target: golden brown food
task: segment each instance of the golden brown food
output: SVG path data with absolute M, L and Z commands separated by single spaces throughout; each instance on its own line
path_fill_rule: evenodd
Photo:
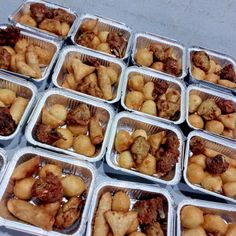
M 205 77 L 205 80 L 211 82 L 212 83 L 216 83 L 217 84 L 219 79 L 221 78 L 217 75 L 213 73 L 209 73 L 211 74 L 207 74 Z
M 128 235 L 131 236 L 145 236 L 147 235 L 141 232 L 134 232 Z
M 144 97 L 143 93 L 136 91 L 131 91 L 127 93 L 125 103 L 128 108 L 136 110 L 140 109 L 141 106 L 144 101 Z
M 236 182 L 236 168 L 234 167 L 229 167 L 225 172 L 221 174 L 221 178 L 224 184 L 225 183 L 232 182 Z
M 73 149 L 74 147 L 75 152 L 86 156 L 91 157 L 95 154 L 96 149 L 94 145 L 91 142 L 90 138 L 88 136 L 84 135 L 78 135 L 74 140 L 73 145 Z
M 153 95 L 155 87 L 155 86 L 154 82 L 150 82 L 152 81 L 145 83 L 144 87 L 143 88 L 143 92 L 145 100 L 154 100 L 155 98 Z
M 232 130 L 236 129 L 236 112 L 233 113 L 219 116 L 218 119 L 218 120 L 222 122 L 225 127 Z
M 127 234 L 128 234 L 132 233 L 136 231 L 139 225 L 139 222 L 137 217 L 135 220 L 134 218 L 134 220 L 129 228 L 126 233 Z
M 130 151 L 123 151 L 125 152 L 121 152 L 118 159 L 119 166 L 126 169 L 130 169 L 134 167 L 135 167 L 136 164 L 135 163 L 132 157 L 132 155 Z
M 189 158 L 189 163 L 194 163 L 198 165 L 200 165 L 204 170 L 206 167 L 206 161 L 205 163 L 206 159 L 206 156 L 202 154 L 197 154 L 199 155 L 195 155 L 191 156 L 190 160 Z
M 182 235 L 183 236 L 196 236 L 194 235 L 203 236 L 207 236 L 207 235 L 203 227 L 199 226 L 193 229 L 187 229 L 183 230 Z
M 9 89 L 1 88 L 0 89 L 0 101 L 1 101 L 7 106 L 8 106 L 12 105 L 16 98 L 16 93 L 13 91 Z
M 222 134 L 224 130 L 224 126 L 220 121 L 214 120 L 210 120 L 212 121 L 207 121 L 205 125 L 205 129 L 210 132 L 218 134 Z
M 60 202 L 56 202 L 52 203 L 48 203 L 39 205 L 40 208 L 45 210 L 46 211 L 51 215 L 55 217 L 60 207 L 61 202 L 60 204 Z
M 66 149 L 68 149 L 72 147 L 73 143 L 73 135 L 72 133 L 69 129 L 65 128 L 57 128 L 56 131 L 58 135 L 61 138 L 55 142 L 54 145 L 59 148 Z
M 146 48 L 141 48 L 143 49 L 138 49 L 135 55 L 135 59 L 137 63 L 144 66 L 149 67 L 152 65 L 153 61 L 153 52 L 150 51 Z
M 155 102 L 151 100 L 146 100 L 142 105 L 140 111 L 153 116 L 157 116 L 157 108 Z
M 0 109 L 0 135 L 5 136 L 7 136 L 11 134 L 15 131 L 16 127 L 15 121 L 13 120 L 9 110 L 7 107 L 3 107 L 5 106 L 4 104 L 2 108 L 1 106 Z
M 236 182 L 227 182 L 229 183 L 225 183 L 223 186 L 223 191 L 226 196 L 233 198 L 235 198 L 236 194 Z
M 138 74 L 133 74 L 135 75 L 130 75 L 128 82 L 128 88 L 131 89 L 138 91 L 142 91 L 144 87 L 144 80 L 143 76 Z
M 192 93 L 189 97 L 189 112 L 192 113 L 196 112 L 199 106 L 201 105 L 202 101 L 201 97 L 197 95 L 193 94 Z
M 115 143 L 115 149 L 119 152 L 125 151 L 125 150 L 129 149 L 130 145 L 133 143 L 133 139 L 131 135 L 126 131 L 125 130 L 121 130 L 116 134 Z
M 236 235 L 236 224 L 234 223 L 232 223 L 228 225 L 228 229 L 226 233 L 226 236 L 232 236 Z
M 199 67 L 201 69 L 206 72 L 209 71 L 210 67 L 210 59 L 208 55 L 208 54 L 203 51 L 197 51 L 199 52 L 194 52 L 192 58 L 192 60 L 195 66 Z
M 150 225 L 146 227 L 145 231 L 147 236 L 164 236 L 164 233 L 161 227 L 160 223 L 156 222 L 152 225 Z
M 204 127 L 204 122 L 202 118 L 200 118 L 202 117 L 196 114 L 192 114 L 190 115 L 189 115 L 188 119 L 190 124 L 194 127 L 196 128 L 203 129 Z M 210 120 L 209 122 L 211 122 Z
M 122 212 L 128 212 L 130 207 L 130 199 L 128 195 L 122 191 L 118 191 L 118 193 L 117 191 L 113 197 L 111 210 L 113 211 Z
M 84 181 L 81 177 L 73 175 L 67 175 L 67 176 L 61 179 L 61 181 L 63 189 L 64 195 L 68 197 L 80 196 L 86 189 L 86 186 Z
M 148 154 L 146 158 L 143 160 L 141 164 L 137 166 L 137 170 L 142 173 L 147 175 L 151 175 L 151 176 L 155 174 L 156 172 L 156 158 L 150 154 Z
M 135 139 L 137 137 L 141 136 L 145 138 L 147 141 L 148 137 L 146 131 L 142 129 L 139 129 L 135 130 L 132 134 L 132 138 Z
M 41 178 L 45 178 L 47 173 L 51 172 L 52 173 L 56 176 L 60 178 L 62 175 L 62 171 L 61 167 L 57 166 L 59 165 L 51 164 L 47 164 L 41 168 L 39 172 L 40 179 Z
M 80 134 L 87 134 L 88 130 L 88 126 L 86 124 L 85 126 L 79 125 L 67 125 L 67 128 L 72 132 L 74 136 L 78 136 Z
M 103 132 L 103 130 L 99 122 L 99 121 L 98 117 L 92 117 L 90 121 L 89 127 L 90 137 L 92 144 L 96 145 L 102 142 L 104 137 Z
M 193 163 L 188 165 L 187 173 L 187 177 L 190 183 L 195 184 L 200 184 L 203 180 L 204 182 L 205 174 L 205 173 L 203 169 L 200 165 Z
M 222 191 L 222 181 L 220 177 L 218 176 L 213 175 L 209 174 L 206 174 L 202 181 L 201 182 L 202 187 L 210 191 L 217 192 L 221 193 Z
M 27 106 L 29 101 L 27 101 L 29 100 L 22 97 L 18 97 L 13 101 L 15 102 L 11 105 L 10 112 L 11 115 L 16 124 L 18 124 L 20 122 L 21 118 L 22 117 Z
M 23 14 L 19 20 L 20 23 L 33 27 L 36 27 L 37 26 L 37 22 L 29 15 L 25 14 L 24 16 Z
M 206 75 L 204 71 L 199 68 L 198 68 L 194 66 L 193 65 L 192 70 L 191 72 L 193 77 L 199 80 L 204 80 Z

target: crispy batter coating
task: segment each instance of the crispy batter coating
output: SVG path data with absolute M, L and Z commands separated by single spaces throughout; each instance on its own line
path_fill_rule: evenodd
M 221 110 L 222 114 L 227 114 L 235 112 L 235 108 L 234 103 L 230 100 L 219 100 L 221 101 L 217 101 L 216 103 Z
M 229 164 L 222 155 L 219 154 L 214 157 L 212 158 L 207 157 L 205 161 L 206 163 L 206 170 L 212 174 L 218 175 L 223 173 L 228 169 L 229 165 Z
M 193 137 L 190 142 L 190 149 L 194 155 L 197 154 L 199 154 L 204 153 L 205 149 L 205 147 L 203 141 L 200 137 Z
M 34 3 L 30 5 L 30 9 L 31 15 L 36 22 L 39 23 L 44 20 L 49 12 L 49 10 L 44 4 L 40 3 Z
M 221 80 L 227 80 L 231 81 L 235 83 L 236 81 L 236 76 L 233 65 L 231 64 L 226 65 L 224 68 L 221 69 L 220 76 Z
M 126 41 L 122 33 L 110 32 L 109 33 L 107 38 L 107 42 L 109 45 L 114 54 L 118 57 L 121 58 L 123 57 L 127 42 Z
M 197 51 L 199 52 L 194 52 L 192 59 L 193 62 L 195 66 L 200 68 L 201 69 L 206 72 L 210 69 L 210 59 L 208 55 L 203 51 Z
M 177 60 L 173 58 L 170 58 L 170 57 L 166 59 L 165 62 L 164 67 L 164 71 L 169 74 L 176 76 L 179 76 L 181 73 L 181 69 Z
M 4 69 L 8 70 L 9 67 L 11 63 L 11 55 L 5 48 L 1 47 L 0 48 L 0 69 Z
M 12 134 L 15 131 L 16 127 L 15 121 L 13 119 L 8 108 L 0 107 L 0 135 L 5 136 Z

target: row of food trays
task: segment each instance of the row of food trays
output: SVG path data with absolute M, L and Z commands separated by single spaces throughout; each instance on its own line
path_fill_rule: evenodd
M 25 1 L 9 18 L 13 25 L 0 25 L 0 71 L 0 141 L 13 139 L 26 123 L 25 137 L 29 143 L 42 149 L 28 147 L 18 151 L 9 163 L 4 150 L 0 150 L 0 165 L 1 197 L 0 223 L 12 228 L 29 233 L 47 235 L 81 235 L 86 231 L 86 235 L 109 236 L 198 235 L 221 235 L 232 236 L 236 234 L 236 212 L 234 206 L 193 200 L 184 201 L 177 206 L 168 192 L 161 188 L 140 184 L 118 181 L 102 177 L 89 162 L 98 162 L 105 156 L 107 164 L 115 170 L 162 184 L 177 185 L 183 174 L 186 184 L 193 189 L 236 204 L 236 158 L 235 154 L 236 124 L 236 100 L 233 94 L 236 87 L 235 62 L 232 58 L 213 51 L 197 47 L 186 50 L 184 46 L 174 40 L 147 33 L 133 33 L 131 28 L 122 23 L 101 17 L 85 14 L 80 17 L 70 9 L 55 4 L 42 1 Z M 55 88 L 44 92 L 39 100 L 37 87 L 39 83 L 51 77 Z M 178 125 L 186 122 L 192 130 L 186 138 Z M 187 87 L 184 80 L 189 71 L 192 84 Z M 119 101 L 124 111 L 119 113 L 114 109 Z M 130 61 L 133 66 L 127 67 Z

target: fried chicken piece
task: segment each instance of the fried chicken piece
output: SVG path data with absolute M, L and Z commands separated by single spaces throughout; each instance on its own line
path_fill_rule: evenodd
M 164 65 L 164 71 L 169 74 L 176 76 L 179 76 L 181 73 L 181 68 L 180 68 L 178 60 L 169 57 L 169 58 L 166 59 Z
M 153 224 L 149 225 L 146 227 L 145 228 L 145 232 L 147 236 L 163 236 L 165 235 L 163 231 L 159 222 L 154 222 Z
M 158 99 L 158 97 L 165 93 L 166 93 L 167 90 L 169 86 L 167 82 L 165 81 L 155 81 L 154 84 L 154 90 L 152 96 L 156 99 L 154 100 Z
M 52 127 L 48 125 L 40 124 L 35 127 L 35 131 L 36 139 L 41 142 L 44 143 L 51 145 L 60 139 L 60 138 L 56 131 Z
M 5 136 L 12 134 L 15 131 L 16 127 L 15 121 L 13 119 L 10 113 L 10 111 L 9 109 L 4 107 L 0 107 L 0 135 Z
M 52 10 L 53 14 L 53 19 L 60 21 L 61 23 L 64 22 L 68 23 L 70 25 L 72 24 L 74 20 L 72 15 L 64 10 L 62 9 L 54 9 Z
M 11 55 L 5 48 L 1 47 L 0 48 L 0 69 L 3 69 L 8 70 L 9 67 L 11 63 Z
M 39 23 L 45 19 L 46 17 L 48 18 L 49 9 L 48 8 L 45 4 L 39 3 L 32 3 L 30 6 L 31 17 L 38 23 Z
M 157 197 L 149 200 L 143 200 L 137 201 L 134 205 L 134 210 L 138 212 L 138 219 L 140 224 L 143 225 L 148 225 L 152 224 L 159 218 L 166 218 L 163 207 L 163 201 L 161 197 Z
M 79 104 L 75 109 L 70 111 L 67 116 L 67 121 L 66 119 L 67 124 L 74 125 L 88 125 L 91 117 L 91 114 L 89 108 L 86 104 Z
M 131 151 L 133 155 L 134 159 L 136 163 L 137 164 L 141 164 L 142 162 L 148 154 L 150 147 L 150 145 L 144 137 L 140 136 L 136 137 L 138 138 L 135 138 L 133 143 L 131 147 Z
M 65 229 L 71 226 L 80 216 L 81 215 L 84 204 L 84 201 L 77 197 L 73 197 L 61 207 L 55 219 L 55 227 L 59 228 L 60 229 Z
M 216 103 L 221 110 L 222 114 L 227 114 L 235 112 L 236 109 L 235 108 L 234 103 L 230 100 L 219 100 L 221 101 L 217 101 Z
M 161 62 L 165 60 L 165 52 L 163 46 L 158 43 L 153 43 L 155 44 L 151 44 L 150 47 L 150 51 L 154 52 L 153 53 L 154 59 L 154 61 L 161 61 Z
M 233 82 L 236 83 L 236 76 L 233 65 L 231 64 L 226 65 L 224 68 L 221 69 L 220 74 L 220 79 L 223 80 L 228 80 Z
M 192 60 L 195 66 L 200 68 L 201 69 L 206 72 L 210 69 L 210 59 L 208 55 L 203 51 L 197 51 L 199 52 L 194 52 L 193 55 Z
M 176 134 L 172 132 L 168 132 L 166 136 L 166 144 L 165 142 L 166 149 L 178 149 L 180 144 L 179 141 L 179 140 Z
M 20 36 L 20 29 L 14 26 L 9 26 L 5 29 L 0 29 L 0 46 L 9 46 L 14 47 L 17 41 L 19 40 Z
M 204 143 L 202 139 L 199 137 L 193 137 L 190 142 L 190 150 L 192 151 L 193 155 L 201 154 L 204 153 L 205 149 Z
M 32 188 L 32 196 L 33 196 L 44 202 L 51 203 L 59 201 L 61 201 L 63 196 L 63 188 L 60 180 L 59 177 L 55 176 L 52 172 L 48 172 L 47 174 L 46 172 L 46 177 L 37 179 Z
M 108 42 L 109 46 L 113 52 L 117 57 L 121 58 L 123 57 L 126 46 L 126 42 L 127 43 L 122 33 L 110 32 L 109 33 L 107 39 L 107 44 Z
M 80 45 L 86 47 L 92 48 L 93 47 L 92 45 L 92 41 L 96 35 L 95 34 L 94 32 L 88 31 L 83 33 L 77 38 L 76 42 Z
M 207 157 L 205 161 L 206 163 L 206 170 L 212 174 L 218 175 L 223 173 L 228 169 L 229 165 L 229 164 L 222 155 L 219 154 L 212 158 Z

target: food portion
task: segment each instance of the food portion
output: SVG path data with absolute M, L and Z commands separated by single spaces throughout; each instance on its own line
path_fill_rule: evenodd
M 144 200 L 135 199 L 134 205 L 132 206 L 130 196 L 126 192 L 122 191 L 117 191 L 115 192 L 105 192 L 100 198 L 94 219 L 93 232 L 93 236 L 126 236 L 124 235 L 133 236 L 163 236 L 167 235 L 168 204 L 167 200 L 163 196 L 159 196 L 151 198 Z
M 127 44 L 128 39 L 125 36 L 124 31 L 123 33 L 121 29 L 119 33 L 114 31 L 108 30 L 103 30 L 100 24 L 99 19 L 84 19 L 81 24 L 77 33 L 76 43 L 82 46 L 86 47 L 105 53 L 113 55 L 119 58 L 123 58 L 125 55 Z
M 146 175 L 154 176 L 160 178 L 167 176 L 172 171 L 174 171 L 176 164 L 179 160 L 180 153 L 179 150 L 180 144 L 177 136 L 174 132 L 170 131 L 162 131 L 155 133 L 151 134 L 147 134 L 146 130 L 140 129 L 136 129 L 135 131 L 129 132 L 125 130 L 121 130 L 117 131 L 114 144 L 115 151 L 117 152 L 117 161 L 119 166 L 126 169 L 131 169 L 131 170 L 140 172 Z
M 39 79 L 42 77 L 42 73 L 43 69 L 49 65 L 53 56 L 54 51 L 45 48 L 40 46 L 29 39 L 25 38 L 20 34 L 20 30 L 16 27 L 12 26 L 9 26 L 5 29 L 0 29 L 0 69 L 2 69 L 14 72 L 30 77 L 34 79 Z
M 60 85 L 64 88 L 70 89 L 96 97 L 102 99 L 109 101 L 116 97 L 116 90 L 118 86 L 119 82 L 119 76 L 120 72 L 115 67 L 111 65 L 109 66 L 105 66 L 100 63 L 98 59 L 92 58 L 86 60 L 82 62 L 78 57 L 72 57 L 68 59 L 65 67 L 64 76 L 63 80 Z
M 36 125 L 33 132 L 36 138 L 39 142 L 54 146 L 62 149 L 74 151 L 75 152 L 88 157 L 94 157 L 101 147 L 103 142 L 104 137 L 105 129 L 101 124 L 101 122 L 99 114 L 93 114 L 90 108 L 85 104 L 81 103 L 74 108 L 68 109 L 64 105 L 58 104 L 51 105 L 50 107 L 43 107 L 41 114 L 41 119 Z
M 20 96 L 17 95 L 16 92 L 10 89 L 4 88 L 0 88 L 0 135 L 4 136 L 8 136 L 12 134 L 16 129 L 21 119 L 28 104 L 29 100 Z
M 68 170 L 63 170 L 58 164 L 45 164 L 40 156 L 36 156 L 18 165 L 12 173 L 11 180 L 14 184 L 13 191 L 9 196 L 10 197 L 7 201 L 7 208 L 10 213 L 21 221 L 34 225 L 48 231 L 55 230 L 73 230 L 76 223 L 79 224 L 85 203 L 88 190 L 83 176 L 78 176 L 68 172 Z
M 181 107 L 181 97 L 180 90 L 174 87 L 169 83 L 165 81 L 157 80 L 149 81 L 145 80 L 144 76 L 140 74 L 135 74 L 131 73 L 128 78 L 127 91 L 125 99 L 125 105 L 130 109 L 139 111 L 154 116 L 160 117 L 166 119 L 175 121 L 179 119 Z
M 44 31 L 54 34 L 58 36 L 65 37 L 67 36 L 72 25 L 75 19 L 73 15 L 69 13 L 65 10 L 60 8 L 50 8 L 45 5 L 46 4 L 40 3 L 31 3 L 29 8 L 24 10 L 18 21 L 20 23 L 31 27 L 38 28 Z
M 192 92 L 189 96 L 189 111 L 188 120 L 190 124 L 194 127 L 198 129 L 203 129 L 209 132 L 224 136 L 232 139 L 236 139 L 236 105 L 233 101 L 220 98 L 219 99 L 207 98 L 207 99 L 200 95 L 195 94 Z
M 182 59 L 178 55 L 177 49 L 173 47 L 164 45 L 160 43 L 153 43 L 148 46 L 143 48 L 141 48 L 137 49 L 135 53 L 134 59 L 137 64 L 142 66 L 151 68 L 155 70 L 163 72 L 174 76 L 177 77 L 181 76 L 183 70 L 182 65 Z
M 215 192 L 231 198 L 236 198 L 236 160 L 233 158 L 213 149 L 209 148 L 204 139 L 197 137 L 193 137 L 190 141 L 190 147 L 191 153 L 188 161 L 187 172 L 187 178 L 190 183 L 201 187 L 207 190 Z
M 224 212 L 221 213 L 219 210 L 215 209 L 216 210 L 212 209 L 210 211 L 206 208 L 202 208 L 190 205 L 186 205 L 188 206 L 184 206 L 181 210 L 180 216 L 181 222 L 181 228 L 182 226 L 181 232 L 183 236 L 191 236 L 195 235 L 202 236 L 231 236 L 236 235 L 236 223 L 231 219 L 230 214 L 228 215 Z
M 236 87 L 236 75 L 234 67 L 232 64 L 228 63 L 223 66 L 210 56 L 204 51 L 194 51 L 191 57 L 191 64 L 192 62 L 191 72 L 193 77 L 198 80 L 202 80 L 208 82 L 216 84 L 233 89 L 235 89 Z

